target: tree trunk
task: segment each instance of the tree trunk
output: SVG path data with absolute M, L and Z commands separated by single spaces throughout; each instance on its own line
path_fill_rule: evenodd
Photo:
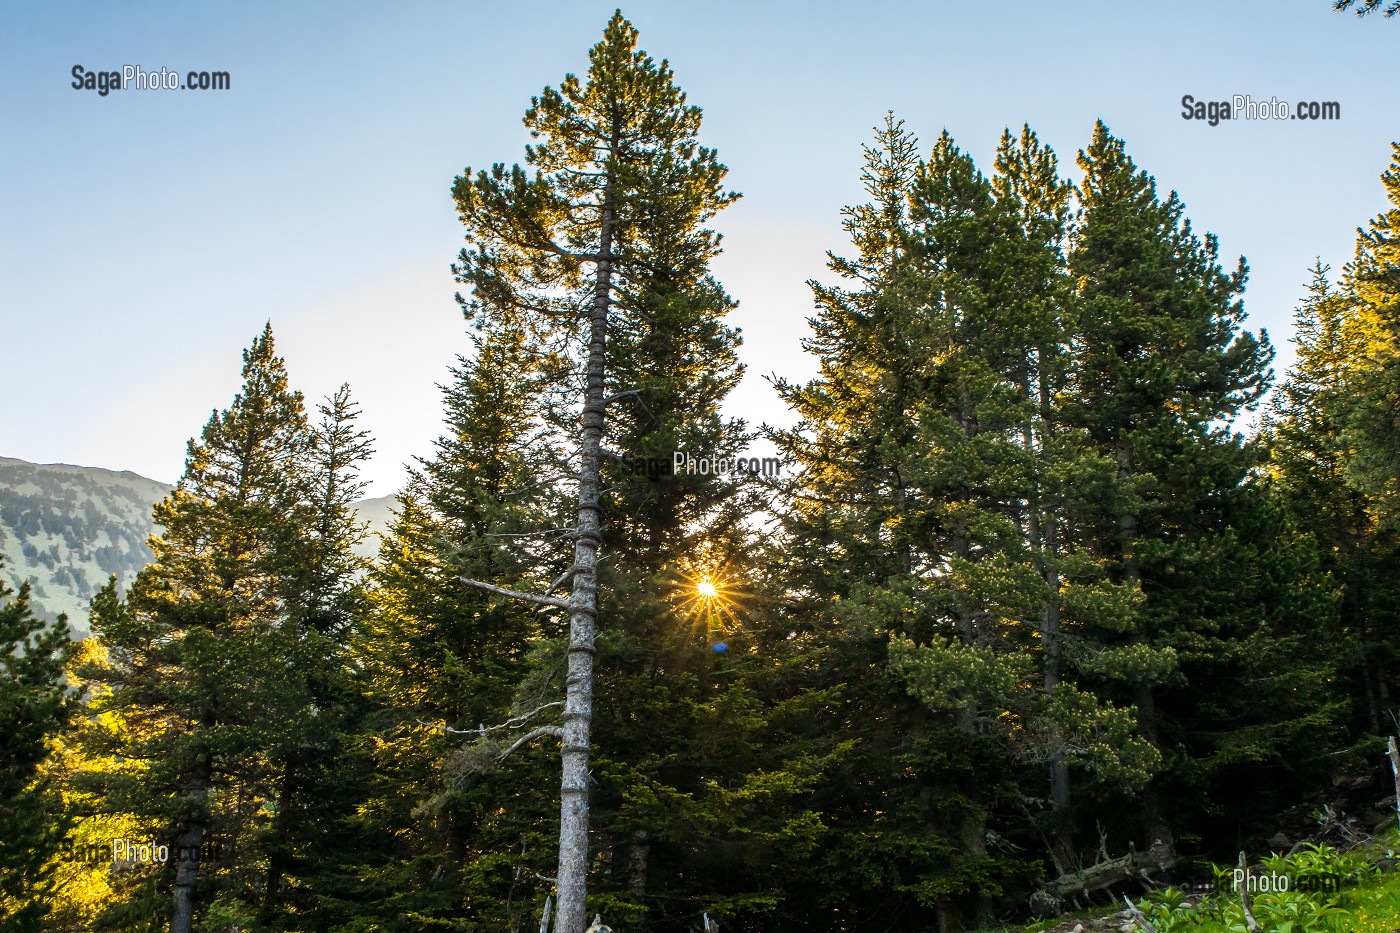
M 173 890 L 173 904 L 170 933 L 191 933 L 194 913 L 194 889 L 197 878 L 201 848 L 203 844 L 207 815 L 207 802 L 213 763 L 208 755 L 201 759 L 192 776 L 190 796 L 197 801 L 196 814 L 189 819 L 176 839 L 176 875 Z
M 1059 517 L 1053 503 L 1046 504 L 1043 488 L 1038 490 L 1030 511 L 1028 526 L 1033 550 L 1038 556 L 1039 568 L 1046 587 L 1046 600 L 1040 621 L 1044 663 L 1044 695 L 1050 699 L 1054 698 L 1063 679 L 1063 662 L 1061 640 L 1060 573 L 1058 559 L 1059 535 Z M 1075 869 L 1074 830 L 1070 812 L 1071 786 L 1067 757 L 1063 749 L 1055 749 L 1049 767 L 1050 800 L 1051 806 L 1050 847 L 1051 858 L 1061 876 Z M 1041 364 L 1037 395 L 1042 437 L 1051 430 L 1050 390 L 1044 368 L 1045 350 L 1041 348 L 1036 351 Z M 1027 450 L 1034 453 L 1036 448 L 1033 428 L 1028 422 L 1023 430 Z M 1030 381 L 1027 375 L 1023 380 L 1023 391 L 1027 398 L 1031 397 Z M 1050 446 L 1042 439 L 1041 450 Z
M 948 899 L 939 900 L 936 908 L 939 933 L 962 933 L 965 929 L 961 911 L 956 903 Z
M 1155 878 L 1175 865 L 1175 854 L 1163 845 L 1141 853 L 1131 848 L 1128 854 L 1118 858 L 1108 859 L 1052 880 L 1046 885 L 1045 890 L 1057 900 L 1080 895 L 1087 897 L 1092 894 L 1134 879 L 1145 882 L 1152 882 Z
M 629 893 L 634 904 L 642 905 L 642 914 L 632 925 L 635 930 L 644 930 L 648 927 L 645 903 L 648 887 L 650 844 L 650 835 L 645 829 L 638 829 L 631 836 L 628 855 Z
M 295 791 L 295 777 L 297 766 L 297 754 L 293 752 L 286 755 L 276 800 L 277 809 L 274 815 L 267 862 L 263 901 L 263 916 L 265 924 L 272 920 L 287 862 L 288 810 L 289 803 Z
M 1153 777 L 1141 797 L 1146 826 L 1148 847 L 1165 846 L 1170 850 L 1174 845 L 1173 835 L 1167 822 L 1157 785 L 1157 779 Z M 1137 516 L 1130 510 L 1124 510 L 1119 517 L 1119 530 L 1124 570 L 1124 583 L 1141 588 L 1141 569 L 1137 553 L 1136 539 L 1138 532 Z M 1138 713 L 1139 728 L 1144 738 L 1155 748 L 1161 748 L 1155 702 L 1155 692 L 1151 682 L 1144 680 L 1133 685 Z M 1117 448 L 1119 483 L 1126 486 L 1135 476 L 1130 448 L 1120 437 Z M 1147 642 L 1147 633 L 1139 631 L 1136 636 L 1137 641 Z
M 582 413 L 577 526 L 570 604 L 570 628 L 561 758 L 561 819 L 557 876 L 556 933 L 583 933 L 586 926 L 586 877 L 588 865 L 589 761 L 597 607 L 597 559 L 601 542 L 600 481 L 601 446 L 604 434 L 607 331 L 612 284 L 613 190 L 611 179 L 605 189 L 601 208 L 599 250 L 589 340 L 586 395 Z
M 1400 747 L 1397 747 L 1397 741 L 1395 736 L 1389 736 L 1388 741 L 1388 748 L 1387 753 L 1391 765 L 1395 787 L 1395 797 L 1396 803 L 1397 825 L 1400 825 Z
M 1075 862 L 1072 819 L 1070 814 L 1071 798 L 1070 778 L 1067 758 L 1062 748 L 1056 748 L 1049 766 L 1051 814 L 1051 857 L 1061 874 L 1074 870 Z M 1058 595 L 1060 583 L 1058 571 L 1052 560 L 1047 567 L 1046 579 L 1050 597 L 1044 612 L 1042 632 L 1045 656 L 1044 690 L 1047 697 L 1054 698 L 1063 677 L 1060 637 L 1060 617 Z M 1047 524 L 1047 547 L 1052 547 L 1057 531 L 1052 517 Z
M 974 856 L 980 859 L 987 855 L 986 836 L 986 817 L 980 811 L 965 817 L 961 829 L 963 847 Z M 992 926 L 995 921 L 995 915 L 992 901 L 979 884 L 975 897 L 975 911 L 976 923 L 979 928 Z

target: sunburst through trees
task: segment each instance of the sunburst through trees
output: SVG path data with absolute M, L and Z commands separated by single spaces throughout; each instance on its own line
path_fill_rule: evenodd
M 728 650 L 728 640 L 740 627 L 739 615 L 746 594 L 737 585 L 736 575 L 728 561 L 701 558 L 677 568 L 673 584 L 673 601 L 680 616 L 697 635 L 703 633 L 713 652 L 722 653 Z

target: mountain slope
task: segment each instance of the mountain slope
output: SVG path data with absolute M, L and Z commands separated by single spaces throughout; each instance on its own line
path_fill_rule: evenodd
M 152 531 L 151 508 L 171 490 L 171 486 L 132 473 L 59 464 L 40 465 L 0 456 L 0 553 L 5 560 L 0 576 L 11 588 L 29 580 L 35 613 L 51 621 L 64 612 L 76 634 L 86 634 L 88 602 L 114 572 L 123 588 L 154 557 L 146 542 Z M 378 550 L 378 536 L 392 519 L 393 496 L 356 502 L 360 515 L 370 526 L 370 535 L 357 551 L 368 558 Z

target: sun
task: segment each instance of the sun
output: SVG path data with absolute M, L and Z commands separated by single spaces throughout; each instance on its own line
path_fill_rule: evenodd
M 679 616 L 689 624 L 695 632 L 709 641 L 717 652 L 727 651 L 727 638 L 741 627 L 738 616 L 745 593 L 734 585 L 738 582 L 728 562 L 700 557 L 682 561 L 673 571 L 671 598 Z

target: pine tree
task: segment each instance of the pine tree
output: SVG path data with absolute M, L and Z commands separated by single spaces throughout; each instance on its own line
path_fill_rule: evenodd
M 1243 634 L 1223 623 L 1237 609 L 1230 574 L 1246 560 L 1235 525 L 1254 492 L 1244 482 L 1259 454 L 1231 427 L 1235 418 L 1256 404 L 1268 386 L 1272 353 L 1266 335 L 1243 332 L 1244 310 L 1238 298 L 1247 275 L 1243 260 L 1233 274 L 1221 269 L 1216 238 L 1194 234 L 1175 195 L 1159 200 L 1154 181 L 1128 158 L 1123 144 L 1100 123 L 1078 161 L 1085 174 L 1080 190 L 1080 215 L 1069 266 L 1077 284 L 1078 310 L 1075 421 L 1114 464 L 1113 486 L 1105 492 L 1094 532 L 1096 555 L 1108 564 L 1110 580 L 1140 595 L 1121 615 L 1103 619 L 1084 639 L 1100 689 L 1136 706 L 1141 732 L 1164 753 L 1178 777 L 1195 769 L 1176 723 L 1196 719 L 1189 707 L 1201 700 L 1199 681 L 1190 692 L 1191 662 L 1232 654 L 1230 640 Z M 1173 839 L 1159 778 L 1143 797 L 1149 842 L 1170 845 Z M 1162 692 L 1169 691 L 1175 709 L 1161 708 Z
M 1028 129 L 1001 139 L 995 177 L 985 178 L 945 132 L 926 163 L 914 163 L 912 143 L 891 118 L 868 153 L 866 180 L 872 204 L 846 212 L 859 259 L 833 260 L 832 268 L 862 285 L 857 292 L 818 288 L 819 311 L 810 345 L 821 357 L 822 377 L 807 386 L 778 386 L 803 419 L 796 430 L 777 437 L 808 469 L 786 516 L 798 590 L 816 596 L 815 613 L 835 597 L 835 623 L 850 633 L 829 647 L 834 656 L 855 660 L 854 635 L 865 641 L 866 665 L 883 672 L 883 689 L 916 695 L 927 714 L 887 694 L 861 696 L 865 720 L 888 721 L 895 731 L 872 756 L 904 763 L 918 777 L 920 804 L 898 823 L 934 819 L 944 834 L 940 846 L 900 870 L 921 879 L 899 885 L 936 913 L 941 929 L 959 929 L 967 905 L 986 918 L 1001 884 L 1028 873 L 1030 865 L 987 848 L 989 829 L 1009 838 L 1024 831 L 1018 799 L 1049 799 L 1050 856 L 1062 870 L 1074 863 L 1070 768 L 1083 773 L 1086 791 L 1141 783 L 1154 760 L 1124 711 L 1079 688 L 1064 642 L 1121 605 L 1127 594 L 1105 577 L 1084 542 L 1084 513 L 1111 473 L 1066 409 L 1074 372 L 1070 349 L 1076 322 L 1064 255 L 1069 193 L 1051 154 Z M 902 779 L 889 775 L 870 809 L 888 813 Z M 1011 777 L 1025 762 L 1046 766 L 1048 782 L 1018 782 Z M 898 834 L 885 830 L 879 844 L 888 847 Z
M 185 473 L 175 490 L 155 508 L 154 562 L 139 573 L 124 601 L 111 585 L 93 603 L 92 627 L 97 639 L 76 672 L 94 694 L 88 714 L 119 723 L 119 729 L 95 732 L 93 755 L 119 756 L 126 764 L 84 777 L 100 786 L 107 811 L 133 813 L 153 843 L 169 847 L 165 884 L 171 895 L 171 933 L 190 933 L 199 904 L 211 904 L 217 891 L 245 903 L 250 893 L 239 884 L 232 857 L 211 865 L 210 852 L 243 837 L 267 817 L 264 802 L 273 799 L 270 753 L 305 712 L 306 699 L 296 673 L 301 627 L 287 617 L 287 580 L 298 572 L 299 543 L 305 535 L 304 462 L 312 442 L 300 393 L 288 389 L 284 362 L 276 356 L 270 325 L 244 353 L 243 387 L 229 408 L 212 416 L 199 439 L 190 441 Z
M 1329 278 L 1330 269 L 1319 261 L 1312 269 L 1306 298 L 1295 312 L 1296 363 L 1272 399 L 1266 424 L 1273 442 L 1271 450 L 1279 480 L 1306 510 L 1325 513 L 1336 534 L 1328 539 L 1335 545 L 1358 535 L 1358 523 L 1365 523 L 1366 501 L 1348 481 L 1348 452 L 1344 436 L 1350 400 L 1357 393 L 1366 363 L 1365 354 L 1369 339 L 1358 307 L 1345 292 L 1337 290 Z
M 1400 650 L 1392 636 L 1400 610 L 1395 584 L 1396 557 L 1400 555 L 1400 394 L 1400 144 L 1392 144 L 1392 163 L 1381 177 L 1390 207 L 1358 232 L 1355 259 L 1347 266 L 1341 288 L 1346 316 L 1345 332 L 1352 342 L 1346 349 L 1360 354 L 1348 360 L 1346 384 L 1338 386 L 1340 403 L 1330 406 L 1333 417 L 1345 421 L 1340 440 L 1347 454 L 1345 469 L 1347 483 L 1364 515 L 1349 514 L 1354 532 L 1349 551 L 1356 558 L 1347 568 L 1350 619 L 1357 619 L 1367 705 L 1373 733 L 1380 724 L 1376 710 L 1387 706 Z
M 587 79 L 567 76 L 558 90 L 547 88 L 533 103 L 524 120 L 536 142 L 526 148 L 526 160 L 534 172 L 497 165 L 488 172 L 464 172 L 453 189 L 469 240 L 455 267 L 460 280 L 471 287 L 474 306 L 579 351 L 583 385 L 574 389 L 573 467 L 579 477 L 569 600 L 534 595 L 532 602 L 569 611 L 570 631 L 563 728 L 557 928 L 565 933 L 580 933 L 586 923 L 585 904 L 588 861 L 588 767 L 598 612 L 598 557 L 603 532 L 600 478 L 609 404 L 622 400 L 610 393 L 609 340 L 647 311 L 626 301 L 625 286 L 639 287 L 654 259 L 665 258 L 668 267 L 695 278 L 718 249 L 717 236 L 702 226 L 734 197 L 721 189 L 725 170 L 713 153 L 696 142 L 701 116 L 675 84 L 669 67 L 636 49 L 637 32 L 618 12 L 591 53 Z
M 756 752 L 770 725 L 748 679 L 766 664 L 756 653 L 753 631 L 767 619 L 766 604 L 757 598 L 759 539 L 749 521 L 759 507 L 762 482 L 746 472 L 700 473 L 691 461 L 730 462 L 743 456 L 751 435 L 741 420 L 721 417 L 720 405 L 743 373 L 737 361 L 738 333 L 722 322 L 734 304 L 696 256 L 687 229 L 657 227 L 639 257 L 644 273 L 619 285 L 618 302 L 638 313 L 620 320 L 611 340 L 611 392 L 628 395 L 612 412 L 602 511 L 604 547 L 611 558 L 603 570 L 605 626 L 597 662 L 611 699 L 598 713 L 597 795 L 591 805 L 596 847 L 612 864 L 595 888 L 616 917 L 644 929 L 652 916 L 711 914 L 730 922 L 770 904 L 773 880 L 767 873 L 736 870 L 756 848 L 771 849 L 773 840 L 759 841 L 744 822 L 755 817 L 741 790 L 789 769 L 789 756 Z M 766 817 L 779 826 L 796 814 L 787 808 L 800 794 L 772 794 Z M 724 839 L 732 858 L 722 861 L 698 839 Z
M 1332 285 L 1327 268 L 1319 262 L 1313 269 L 1307 296 L 1295 313 L 1297 361 L 1273 399 L 1264 430 L 1271 454 L 1272 480 L 1299 533 L 1313 538 L 1320 570 L 1338 590 L 1332 608 L 1323 616 L 1333 624 L 1317 626 L 1319 636 L 1325 632 L 1344 669 L 1355 675 L 1351 693 L 1358 698 L 1357 711 L 1364 715 L 1364 727 L 1381 735 L 1387 662 L 1394 653 L 1385 616 L 1385 567 L 1393 563 L 1393 537 L 1375 526 L 1376 502 L 1354 484 L 1349 436 L 1350 415 L 1366 369 L 1367 323 L 1355 299 Z
M 347 662 L 346 643 L 354 637 L 365 610 L 361 577 L 367 566 L 353 551 L 366 534 L 353 506 L 366 486 L 358 477 L 359 466 L 373 453 L 368 434 L 354 426 L 360 410 L 344 384 L 318 407 L 319 421 L 313 426 L 301 481 L 298 537 L 289 543 L 290 567 L 282 582 L 285 626 L 291 636 L 285 658 L 292 674 L 283 691 L 293 698 L 276 744 L 268 751 L 272 786 L 265 806 L 273 814 L 258 843 L 267 865 L 261 896 L 263 923 L 272 923 L 279 912 L 291 917 L 315 914 L 323 888 L 335 884 L 341 846 L 336 827 L 350 816 L 361 792 L 352 777 L 363 764 L 347 741 L 362 716 L 359 687 Z
M 1085 539 L 1085 511 L 1108 483 L 1109 467 L 1068 411 L 1076 370 L 1071 348 L 1076 319 L 1064 267 L 1069 186 L 1058 178 L 1054 155 L 1025 127 L 1018 138 L 1004 133 L 993 178 L 984 178 L 944 134 L 915 188 L 916 243 L 927 267 L 929 347 L 921 442 L 915 450 L 925 546 L 937 557 L 937 570 L 926 576 L 927 612 L 937 623 L 926 645 L 899 638 L 890 655 L 915 692 L 938 709 L 955 714 L 961 731 L 985 733 L 1016 725 L 1003 739 L 1005 755 L 1047 766 L 1048 784 L 1027 789 L 1047 802 L 1050 861 L 1064 874 L 1079 863 L 1073 840 L 1072 770 L 1089 793 L 1131 792 L 1154 768 L 1156 756 L 1136 736 L 1125 711 L 1082 687 L 1074 647 L 1085 628 L 1121 611 L 1131 594 L 1105 578 Z
M 358 824 L 364 877 L 357 914 L 377 917 L 390 929 L 415 929 L 407 918 L 432 918 L 436 923 L 518 924 L 538 906 L 531 892 L 549 869 L 549 812 L 535 796 L 521 792 L 549 779 L 543 760 L 527 746 L 500 762 L 496 760 L 517 736 L 506 729 L 476 735 L 474 745 L 446 731 L 467 732 L 540 709 L 555 682 L 564 647 L 546 633 L 536 609 L 496 598 L 462 581 L 465 576 L 515 582 L 558 573 L 553 533 L 534 534 L 559 524 L 558 467 L 544 416 L 542 373 L 553 369 L 548 352 L 517 329 L 492 325 L 473 335 L 474 353 L 460 360 L 444 390 L 448 432 L 437 441 L 437 452 L 413 471 L 371 577 L 371 613 L 357 646 L 374 706 L 368 752 L 375 765 L 373 783 Z M 540 717 L 524 715 L 521 726 L 536 727 Z M 531 682 L 531 670 L 541 670 L 544 683 Z
M 1005 748 L 981 726 L 996 719 L 1005 692 L 1025 680 L 1006 644 L 990 649 L 973 632 L 983 593 L 960 608 L 954 565 L 981 545 L 949 529 L 977 508 L 963 478 L 949 477 L 939 461 L 956 454 L 974 475 L 985 462 L 978 447 L 997 427 L 976 441 L 968 392 L 991 392 L 983 415 L 1008 402 L 990 361 L 976 342 L 987 300 L 979 280 L 982 257 L 997 238 L 991 187 L 944 134 L 926 165 L 915 162 L 913 139 L 890 117 L 867 152 L 865 180 L 871 203 L 846 211 L 846 225 L 861 255 L 830 265 L 860 289 L 815 288 L 819 308 L 808 347 L 820 356 L 822 376 L 803 387 L 779 382 L 780 391 L 802 418 L 795 430 L 775 434 L 780 446 L 805 467 L 786 516 L 786 541 L 794 553 L 793 594 L 831 673 L 815 686 L 843 697 L 843 732 L 861 739 L 833 780 L 844 783 L 862 772 L 879 776 L 842 789 L 822 813 L 852 836 L 829 840 L 842 857 L 832 873 L 860 879 L 867 896 L 856 900 L 845 886 L 838 902 L 817 894 L 821 906 L 855 922 L 891 910 L 960 930 L 966 902 L 985 917 L 1001 883 L 1027 867 L 986 846 L 990 815 L 1015 795 L 1011 775 Z M 921 690 L 934 655 L 977 672 L 940 698 Z M 908 700 L 919 693 L 928 711 Z M 949 418 L 950 405 L 969 417 Z M 957 450 L 954 434 L 971 442 Z
M 35 617 L 29 604 L 29 585 L 23 583 L 17 593 L 0 582 L 0 930 L 17 932 L 41 930 L 48 906 L 52 860 L 67 830 L 67 815 L 57 794 L 40 773 L 40 765 L 49 756 L 53 739 L 66 728 L 78 703 L 64 681 L 64 668 L 73 651 L 64 615 L 50 625 Z
M 810 282 L 819 311 L 811 321 L 813 333 L 802 345 L 821 362 L 822 378 L 804 387 L 779 379 L 775 388 L 800 419 L 796 429 L 772 435 L 783 451 L 810 474 L 811 492 L 793 500 L 793 519 L 803 527 L 792 542 L 798 547 L 815 542 L 834 559 L 832 535 L 841 534 L 840 550 L 850 557 L 840 562 L 814 554 L 800 563 L 806 573 L 826 574 L 828 582 L 819 592 L 845 587 L 843 567 L 883 576 L 909 572 L 907 532 L 888 512 L 886 502 L 897 513 L 906 496 L 899 463 L 893 454 L 914 441 L 913 407 L 917 400 L 914 339 L 903 291 L 909 278 L 907 201 L 918 165 L 917 141 L 891 113 L 876 134 L 875 145 L 866 145 L 862 180 L 871 202 L 844 210 L 843 226 L 860 254 L 851 260 L 829 254 L 830 269 L 861 288 L 857 291 Z M 852 511 L 827 509 L 827 503 L 850 501 Z M 885 555 L 893 555 L 895 564 L 885 565 Z M 881 541 L 894 535 L 891 548 Z
M 1392 635 L 1400 607 L 1395 598 L 1397 557 L 1400 553 L 1400 528 L 1394 523 L 1394 432 L 1387 386 L 1395 380 L 1395 316 L 1396 300 L 1394 227 L 1398 210 L 1377 217 L 1358 237 L 1356 259 L 1345 268 L 1340 286 L 1333 286 L 1323 265 L 1315 265 L 1308 295 L 1296 313 L 1298 360 L 1274 401 L 1267 424 L 1275 482 L 1296 527 L 1316 541 L 1319 569 L 1337 590 L 1326 639 L 1351 683 L 1351 695 L 1356 698 L 1355 731 L 1379 736 L 1390 728 L 1384 723 L 1394 665 L 1400 649 Z M 1382 178 L 1392 202 L 1400 203 L 1400 172 L 1393 166 Z
M 811 282 L 817 307 L 804 348 L 819 359 L 820 377 L 804 385 L 778 379 L 775 387 L 799 419 L 791 430 L 769 432 L 779 449 L 800 470 L 784 492 L 781 579 L 786 588 L 786 635 L 763 648 L 777 657 L 789 654 L 801 678 L 787 689 L 812 694 L 809 730 L 827 735 L 834 750 L 842 739 L 854 740 L 834 764 L 814 802 L 824 827 L 820 855 L 788 882 L 797 922 L 826 927 L 839 917 L 857 925 L 883 906 L 891 913 L 908 914 L 915 899 L 894 889 L 957 873 L 945 834 L 936 829 L 948 788 L 932 803 L 927 789 L 901 777 L 919 765 L 949 758 L 945 733 L 922 721 L 902 685 L 885 673 L 887 629 L 868 620 L 869 593 L 899 585 L 915 564 L 915 536 L 902 519 L 908 496 L 903 457 L 916 436 L 918 335 L 904 288 L 910 269 L 908 198 L 918 167 L 917 140 L 890 114 L 864 149 L 863 183 L 870 201 L 843 211 L 843 224 L 858 252 L 853 259 L 830 255 L 829 266 L 845 281 L 836 287 Z
M 1359 231 L 1355 258 L 1349 267 L 1345 288 L 1354 299 L 1364 319 L 1368 338 L 1367 365 L 1359 382 L 1357 403 L 1350 417 L 1355 457 L 1350 467 L 1358 485 L 1378 500 L 1383 511 L 1379 518 L 1392 526 L 1400 525 L 1400 317 L 1400 143 L 1392 144 L 1392 162 L 1382 178 L 1390 208 L 1372 220 L 1366 229 Z

